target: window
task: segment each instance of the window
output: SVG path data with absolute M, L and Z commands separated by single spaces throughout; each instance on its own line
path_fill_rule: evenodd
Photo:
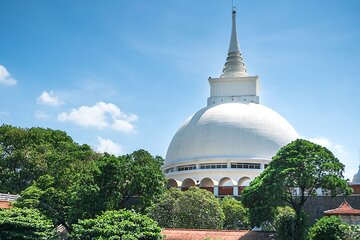
M 165 170 L 165 173 L 174 172 L 174 168 L 169 168 Z
M 185 171 L 192 170 L 196 169 L 196 165 L 184 165 L 186 166 L 181 166 L 177 167 L 177 171 Z
M 260 165 L 262 164 L 256 163 L 231 163 L 231 168 L 236 168 L 251 169 L 260 169 Z
M 216 169 L 223 168 L 227 168 L 227 164 L 225 163 L 216 163 L 212 164 L 200 164 L 200 169 Z

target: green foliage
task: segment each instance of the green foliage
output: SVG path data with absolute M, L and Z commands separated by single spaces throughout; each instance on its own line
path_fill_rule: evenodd
M 107 211 L 94 219 L 80 220 L 79 223 L 74 225 L 73 230 L 70 236 L 70 240 L 103 240 L 107 239 L 112 240 L 118 239 L 127 240 L 151 240 L 162 239 L 161 230 L 157 225 L 155 221 L 143 215 L 133 212 L 125 210 L 121 210 L 117 211 Z
M 245 206 L 249 208 L 250 214 L 250 221 L 252 225 L 259 225 L 265 221 L 272 221 L 274 217 L 276 207 L 287 203 L 295 210 L 296 218 L 295 239 L 304 239 L 305 229 L 303 207 L 309 196 L 315 196 L 317 188 L 321 188 L 330 192 L 331 196 L 335 196 L 339 194 L 348 194 L 352 191 L 348 186 L 346 181 L 343 177 L 344 165 L 327 149 L 319 145 L 310 142 L 306 140 L 298 139 L 280 149 L 268 166 L 261 175 L 253 180 L 248 187 L 246 187 L 242 193 L 242 201 Z M 295 196 L 294 191 L 298 189 L 299 194 Z
M 225 217 L 224 220 L 224 226 L 222 226 L 226 229 L 249 229 L 250 227 L 248 216 L 248 212 L 246 208 L 244 208 L 240 201 L 239 201 L 232 197 L 226 197 L 222 199 L 221 203 L 221 207 Z
M 78 177 L 74 184 L 69 189 L 69 222 L 76 222 L 77 219 L 92 218 L 102 211 L 111 210 L 116 210 L 127 207 L 137 208 L 141 210 L 145 209 L 154 199 L 164 191 L 164 176 L 160 168 L 163 162 L 163 158 L 151 156 L 146 150 L 140 150 L 128 155 L 117 157 L 106 154 L 98 160 L 86 171 L 77 175 Z M 131 201 L 134 203 L 134 197 L 138 198 L 136 205 L 132 206 Z
M 177 203 L 179 198 L 182 194 L 183 193 L 179 190 L 175 188 L 171 188 L 159 197 L 156 201 L 156 203 L 152 204 L 147 210 L 149 215 L 152 219 L 156 220 L 161 227 L 168 228 L 175 228 L 176 226 L 176 217 Z
M 44 214 L 53 220 L 55 225 L 64 224 L 66 221 L 66 203 L 67 197 L 64 191 L 61 190 L 54 187 L 55 182 L 54 177 L 47 175 L 43 175 L 33 182 L 31 186 L 27 188 L 21 193 L 21 197 L 14 203 L 14 206 L 22 208 L 35 208 L 39 210 Z
M 12 208 L 10 209 L 0 210 L 0 239 L 5 240 L 44 240 L 57 239 L 54 229 L 54 227 L 50 220 L 43 215 L 36 209 L 18 208 Z
M 346 230 L 345 235 L 345 240 L 360 240 L 360 225 L 350 225 L 348 229 Z
M 38 128 L 31 128 L 27 129 L 19 128 L 8 125 L 0 125 L 0 192 L 6 192 L 18 194 L 31 184 L 41 176 L 47 174 L 55 178 L 57 186 L 64 188 L 68 185 L 69 178 L 84 164 L 88 161 L 96 158 L 97 154 L 94 153 L 88 145 L 79 145 L 72 140 L 65 132 L 57 130 Z
M 320 219 L 310 228 L 308 236 L 309 235 L 309 240 L 344 240 L 347 232 L 349 231 L 349 225 L 343 222 L 339 217 L 335 216 L 330 216 L 332 217 L 324 217 Z
M 206 190 L 200 189 L 196 187 L 191 187 L 190 189 L 184 192 L 177 190 L 171 190 L 163 195 L 150 209 L 149 212 L 150 216 L 157 220 L 162 227 L 190 228 L 199 229 L 217 229 L 222 228 L 223 225 L 224 215 L 220 206 L 219 200 L 215 198 L 213 194 Z
M 72 223 L 84 218 L 92 218 L 103 211 L 120 209 L 135 204 L 133 208 L 144 209 L 164 190 L 164 177 L 160 168 L 163 163 L 162 157 L 154 157 L 144 150 L 135 151 L 131 154 L 117 157 L 107 154 L 97 154 L 87 145 L 80 145 L 74 142 L 65 132 L 51 129 L 35 128 L 24 129 L 2 124 L 0 128 L 0 192 L 20 193 L 20 197 L 15 205 L 24 208 L 36 208 L 52 220 L 56 225 L 61 223 L 69 229 Z
M 182 228 L 210 229 L 217 229 L 222 228 L 223 225 L 224 215 L 220 206 L 218 199 L 216 199 L 212 193 L 206 190 L 200 189 L 196 187 L 192 187 L 186 191 L 179 197 L 177 207 L 177 214 L 176 223 L 177 227 Z
M 287 206 L 285 207 L 277 207 L 276 212 L 274 220 L 274 224 L 273 224 L 276 231 L 276 239 L 279 240 L 291 240 L 295 239 L 294 232 L 295 234 L 296 222 L 296 217 L 295 213 L 293 209 Z

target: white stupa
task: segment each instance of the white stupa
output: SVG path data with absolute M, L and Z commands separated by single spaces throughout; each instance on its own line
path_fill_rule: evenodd
M 359 167 L 358 171 L 353 177 L 352 182 L 355 183 L 360 183 L 360 164 Z
M 232 28 L 230 44 L 226 61 L 221 78 L 209 78 L 210 88 L 210 96 L 207 101 L 207 106 L 188 118 L 180 127 L 173 138 L 168 149 L 163 169 L 168 180 L 168 187 L 176 187 L 184 189 L 196 185 L 211 191 L 216 195 L 238 195 L 243 187 L 260 174 L 279 149 L 299 137 L 294 128 L 279 114 L 266 106 L 259 104 L 259 76 L 249 76 L 246 69 L 240 50 L 236 30 L 236 10 L 232 11 Z

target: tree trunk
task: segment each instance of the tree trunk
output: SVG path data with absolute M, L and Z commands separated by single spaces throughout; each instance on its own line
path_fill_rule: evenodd
M 306 239 L 305 232 L 305 221 L 304 214 L 302 210 L 302 207 L 299 207 L 295 209 L 296 219 L 295 218 L 294 240 L 304 240 Z

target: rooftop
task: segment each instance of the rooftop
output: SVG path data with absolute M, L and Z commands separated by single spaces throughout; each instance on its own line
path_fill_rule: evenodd
M 327 216 L 332 215 L 359 215 L 360 217 L 360 210 L 356 209 L 353 209 L 347 201 L 344 201 L 338 208 L 325 211 L 324 210 L 324 214 Z
M 162 232 L 163 235 L 165 235 L 165 240 L 201 240 L 209 238 L 209 239 L 235 240 L 269 240 L 273 239 L 273 232 L 259 232 L 244 230 L 224 230 L 202 229 L 164 229 Z
M 0 200 L 0 209 L 6 209 L 11 208 L 11 203 L 8 201 L 4 201 Z

